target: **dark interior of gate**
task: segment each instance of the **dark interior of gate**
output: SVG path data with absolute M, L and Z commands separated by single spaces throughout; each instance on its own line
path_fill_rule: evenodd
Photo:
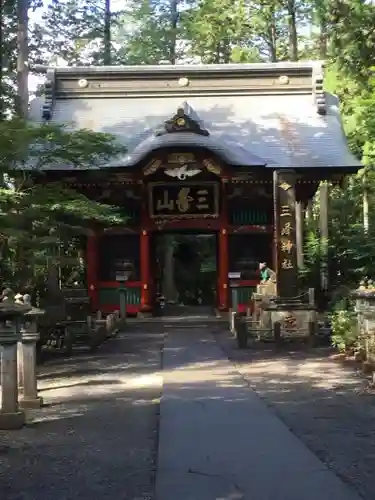
M 229 274 L 236 273 L 239 277 L 238 288 L 239 310 L 245 309 L 259 280 L 258 263 L 265 262 L 276 271 L 279 296 L 292 297 L 298 293 L 298 253 L 302 251 L 303 213 L 321 181 L 340 182 L 345 175 L 358 170 L 359 164 L 349 152 L 343 133 L 337 99 L 324 91 L 321 63 L 275 63 L 275 64 L 148 67 L 54 68 L 47 71 L 46 95 L 31 102 L 31 119 L 72 124 L 76 128 L 88 128 L 113 134 L 127 147 L 127 154 L 106 161 L 98 168 L 73 170 L 63 165 L 47 169 L 43 182 L 58 178 L 92 198 L 119 207 L 126 219 L 123 225 L 101 230 L 93 226 L 87 242 L 87 283 L 93 310 L 111 311 L 119 308 L 119 275 L 127 275 L 127 313 L 133 314 L 155 311 L 157 297 L 163 295 L 168 303 L 181 307 L 195 306 L 214 307 L 225 312 L 231 305 Z

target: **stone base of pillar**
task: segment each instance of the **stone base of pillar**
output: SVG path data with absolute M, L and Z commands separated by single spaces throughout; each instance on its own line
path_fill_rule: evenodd
M 21 396 L 19 403 L 19 407 L 23 409 L 36 409 L 40 408 L 43 404 L 43 399 L 42 397 L 32 398 L 22 398 Z
M 22 428 L 25 423 L 25 414 L 23 411 L 19 411 L 14 413 L 4 413 L 0 411 L 0 430 L 14 430 Z

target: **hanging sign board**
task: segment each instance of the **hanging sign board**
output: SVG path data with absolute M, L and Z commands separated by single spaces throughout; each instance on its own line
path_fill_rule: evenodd
M 149 209 L 151 218 L 188 218 L 219 217 L 219 184 L 215 182 L 202 182 L 198 184 L 186 182 L 176 183 L 149 183 Z

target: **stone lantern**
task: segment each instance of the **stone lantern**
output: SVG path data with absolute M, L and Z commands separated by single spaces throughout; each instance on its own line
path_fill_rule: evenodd
M 7 289 L 2 294 L 2 302 L 0 302 L 0 353 L 1 387 L 0 425 L 0 429 L 17 429 L 22 427 L 25 421 L 25 414 L 19 409 L 18 394 L 17 352 L 17 343 L 20 339 L 20 331 L 18 325 L 22 317 L 31 310 L 31 306 L 27 304 L 16 303 L 14 300 L 14 295 L 11 290 Z

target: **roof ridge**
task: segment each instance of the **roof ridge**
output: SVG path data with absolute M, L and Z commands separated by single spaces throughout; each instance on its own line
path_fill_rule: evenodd
M 312 72 L 317 65 L 324 66 L 324 61 L 318 60 L 316 61 L 313 60 L 309 61 L 300 61 L 296 62 L 292 61 L 278 62 L 250 63 L 208 64 L 185 64 L 135 65 L 97 66 L 76 66 L 52 67 L 41 65 L 37 65 L 31 66 L 30 71 L 35 71 L 41 73 L 46 73 L 49 69 L 53 69 L 57 74 L 72 74 L 76 75 L 83 74 L 94 74 L 111 73 L 116 74 L 125 73 L 162 73 L 160 74 L 168 73 L 172 74 L 181 72 L 188 73 L 222 72 L 223 73 L 233 72 L 237 73 L 250 72 L 265 72 L 265 73 L 289 70 L 306 71 Z

